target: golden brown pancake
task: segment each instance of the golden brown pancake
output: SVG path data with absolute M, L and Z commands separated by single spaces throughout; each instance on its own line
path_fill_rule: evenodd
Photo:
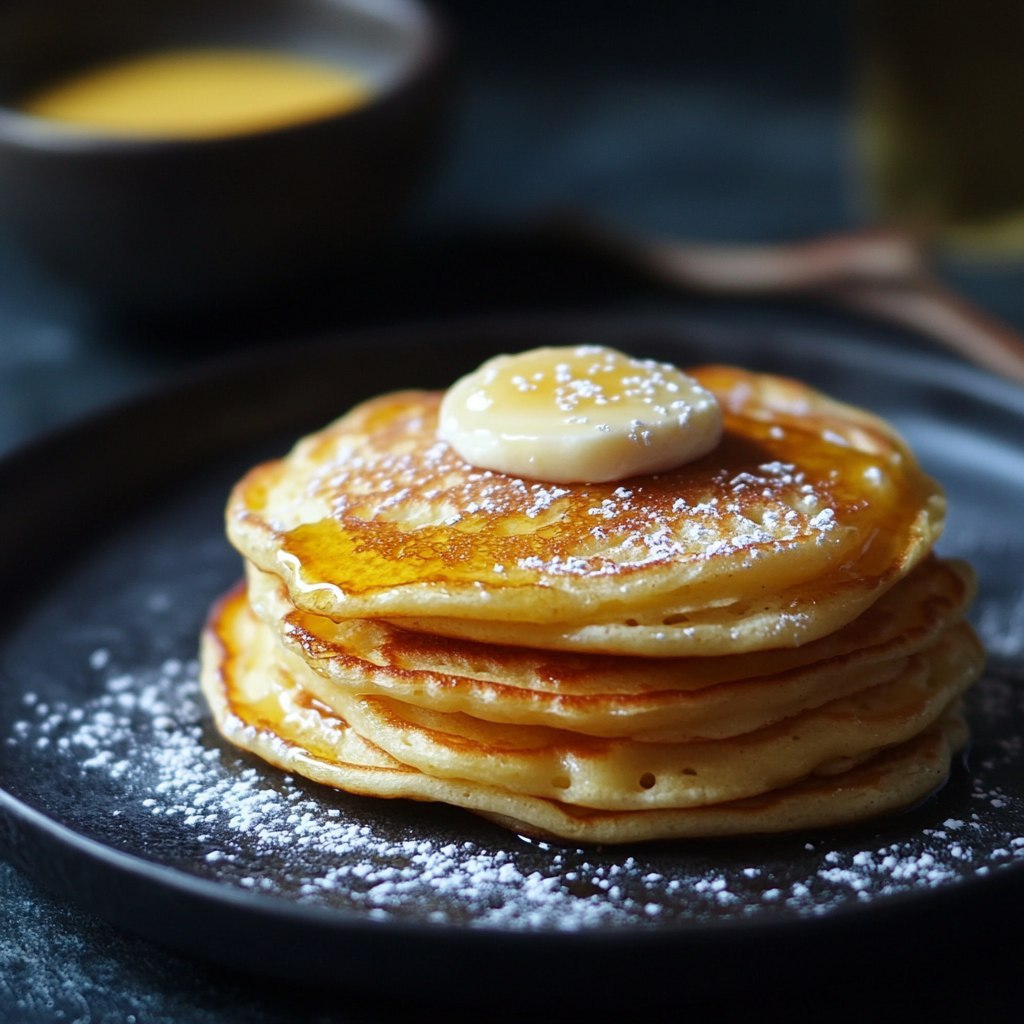
M 588 808 L 565 801 L 518 793 L 480 780 L 429 775 L 387 753 L 301 688 L 284 664 L 277 661 L 272 637 L 249 610 L 241 588 L 216 606 L 204 635 L 202 685 L 220 730 L 235 744 L 290 772 L 357 794 L 450 803 L 479 813 L 521 833 L 570 841 L 608 843 L 760 833 L 838 825 L 909 806 L 933 791 L 947 776 L 951 754 L 963 744 L 967 733 L 956 700 L 933 723 L 905 743 L 874 752 L 842 772 L 809 775 L 798 782 L 751 798 L 695 806 L 613 810 Z
M 216 722 L 228 740 L 291 772 L 358 794 L 450 802 L 525 833 L 582 842 L 620 842 L 775 831 L 840 824 L 911 805 L 940 785 L 966 735 L 960 697 L 981 672 L 983 653 L 964 615 L 976 587 L 970 567 L 932 554 L 946 515 L 944 495 L 889 424 L 793 380 L 712 365 L 689 372 L 715 395 L 723 413 L 723 439 L 709 453 L 675 469 L 608 483 L 545 483 L 470 465 L 437 435 L 439 392 L 405 391 L 374 398 L 297 444 L 285 457 L 255 467 L 233 488 L 226 514 L 228 535 L 244 558 L 247 581 L 213 609 L 203 639 L 202 682 Z
M 296 607 L 334 619 L 387 618 L 430 633 L 539 647 L 651 655 L 726 654 L 809 642 L 850 622 L 923 558 L 941 530 L 945 506 L 939 487 L 920 469 L 900 438 L 882 422 L 792 381 L 715 366 L 692 374 L 715 393 L 726 412 L 724 440 L 710 455 L 670 472 L 608 484 L 546 485 L 472 467 L 435 437 L 439 393 L 405 392 L 374 399 L 296 446 L 286 458 L 255 468 L 234 489 L 227 512 L 228 535 L 247 559 L 284 580 Z
M 431 776 L 475 779 L 510 791 L 600 809 L 633 809 L 696 806 L 752 796 L 792 783 L 837 762 L 857 761 L 879 749 L 901 743 L 931 725 L 976 676 L 982 655 L 966 624 L 949 631 L 932 647 L 910 659 L 894 678 L 748 733 L 716 740 L 656 742 L 596 737 L 539 726 L 488 722 L 460 712 L 443 712 L 407 704 L 392 697 L 358 695 L 328 684 L 301 659 L 280 648 L 270 628 L 253 622 L 265 667 L 271 665 L 391 756 Z
M 904 670 L 909 660 L 959 622 L 974 591 L 974 575 L 965 563 L 930 558 L 889 591 L 871 609 L 839 631 L 805 646 L 710 658 L 639 658 L 539 650 L 430 636 L 377 620 L 333 620 L 297 611 L 279 579 L 250 567 L 248 593 L 252 606 L 288 647 L 324 678 L 309 685 L 328 706 L 334 706 L 333 691 L 389 697 L 441 712 L 462 712 L 488 721 L 548 726 L 598 736 L 620 736 L 665 741 L 722 737 L 751 731 L 802 711 L 891 679 Z

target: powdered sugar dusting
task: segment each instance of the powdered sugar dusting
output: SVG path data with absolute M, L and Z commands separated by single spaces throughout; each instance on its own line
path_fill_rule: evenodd
M 972 715 L 989 725 L 973 754 L 970 769 L 937 804 L 866 831 L 708 845 L 663 844 L 635 848 L 571 849 L 520 840 L 453 809 L 350 798 L 287 776 L 226 746 L 213 735 L 199 689 L 195 662 L 169 657 L 153 668 L 125 668 L 108 648 L 96 648 L 88 658 L 92 694 L 75 704 L 24 693 L 20 714 L 4 739 L 6 753 L 27 763 L 47 764 L 54 778 L 102 795 L 110 818 L 94 824 L 99 839 L 131 849 L 156 848 L 170 836 L 172 851 L 162 857 L 171 866 L 244 891 L 338 909 L 375 919 L 527 930 L 581 930 L 610 927 L 658 927 L 732 918 L 820 916 L 852 905 L 937 888 L 997 872 L 1024 859 L 1024 793 L 998 783 L 1022 757 L 1020 731 L 1006 726 L 1024 715 L 1024 696 L 1007 681 L 996 678 L 983 682 Z

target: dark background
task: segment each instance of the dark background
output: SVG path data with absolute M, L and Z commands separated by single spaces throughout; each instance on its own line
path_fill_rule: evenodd
M 866 222 L 849 135 L 854 57 L 851 13 L 844 4 L 792 0 L 607 4 L 578 0 L 498 2 L 437 1 L 449 18 L 458 53 L 456 96 L 449 133 L 433 177 L 389 251 L 343 279 L 286 302 L 267 296 L 244 307 L 202 317 L 126 317 L 45 276 L 0 235 L 0 452 L 199 361 L 265 344 L 377 323 L 411 323 L 481 312 L 682 309 L 703 301 L 670 294 L 545 241 L 534 228 L 549 213 L 572 207 L 611 216 L 640 229 L 699 241 L 781 241 L 832 231 Z M 283 990 L 184 959 L 119 933 L 51 896 L 5 864 L 0 864 L 0 1021 L 236 1022 L 381 1021 L 427 1014 L 425 1007 L 391 1006 L 386 999 L 354 1001 Z M 920 988 L 874 992 L 866 978 L 857 995 L 905 1014 L 923 1002 L 939 1020 L 961 1000 L 988 1005 L 997 1021 L 1018 990 L 1005 965 L 994 965 L 993 977 L 955 990 L 943 978 L 941 1003 Z M 1024 327 L 1021 266 L 948 263 L 943 270 L 961 289 L 1017 326 Z M 771 999 L 812 1006 L 817 1016 L 846 1019 L 850 996 L 817 991 L 811 977 L 804 992 L 772 993 Z M 744 1009 L 750 993 L 729 992 L 714 1004 L 689 1005 L 683 992 L 676 997 L 679 1013 Z M 751 964 L 752 989 L 772 992 Z

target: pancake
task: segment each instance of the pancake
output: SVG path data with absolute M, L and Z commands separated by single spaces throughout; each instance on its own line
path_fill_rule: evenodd
M 757 730 L 724 739 L 673 743 L 600 738 L 544 727 L 487 722 L 463 713 L 447 713 L 404 703 L 389 697 L 359 695 L 328 685 L 301 660 L 277 644 L 273 631 L 254 620 L 246 625 L 250 643 L 259 647 L 261 664 L 291 678 L 294 683 L 396 759 L 435 777 L 476 779 L 517 793 L 551 798 L 598 809 L 630 809 L 695 806 L 755 795 L 796 781 L 838 761 L 854 761 L 910 738 L 932 724 L 976 676 L 982 655 L 966 624 L 958 626 L 921 654 L 908 659 L 903 670 L 892 679 Z
M 923 473 L 901 439 L 883 422 L 791 380 L 710 366 L 692 374 L 718 397 L 724 413 L 724 439 L 708 456 L 671 471 L 605 484 L 556 485 L 474 468 L 435 436 L 440 393 L 404 392 L 373 399 L 297 445 L 287 457 L 255 468 L 234 489 L 227 511 L 228 535 L 247 561 L 282 578 L 296 607 L 334 619 L 383 618 L 434 634 L 546 648 L 652 655 L 717 655 L 811 642 L 854 619 L 925 557 L 942 528 L 946 503 L 937 484 Z
M 601 810 L 514 792 L 479 780 L 431 776 L 389 755 L 302 689 L 284 666 L 266 654 L 267 631 L 250 612 L 241 587 L 216 605 L 203 636 L 202 686 L 218 727 L 232 742 L 282 769 L 351 793 L 382 798 L 445 802 L 476 812 L 522 834 L 574 842 L 623 843 L 659 839 L 734 836 L 841 825 L 908 807 L 934 791 L 947 777 L 951 755 L 964 744 L 966 729 L 957 701 L 947 707 L 932 725 L 904 743 L 878 751 L 838 774 L 813 775 L 756 797 L 690 807 L 629 810 Z
M 219 729 L 229 741 L 286 770 L 358 795 L 448 802 L 530 835 L 580 842 L 624 842 L 747 834 L 843 824 L 913 805 L 941 785 L 967 735 L 960 700 L 982 671 L 983 651 L 965 616 L 976 587 L 971 567 L 933 553 L 945 520 L 945 496 L 889 423 L 794 380 L 717 365 L 689 371 L 585 347 L 502 357 L 444 393 L 404 390 L 369 400 L 240 479 L 226 503 L 226 532 L 244 560 L 245 580 L 211 610 L 202 640 L 202 685 Z M 501 461 L 505 436 L 517 467 L 536 467 L 545 479 L 526 478 Z M 653 466 L 656 471 L 618 478 L 625 467 Z M 690 461 L 667 458 L 677 444 Z M 488 469 L 468 462 L 483 451 Z M 553 400 L 558 412 L 538 424 Z
M 716 738 L 741 734 L 889 680 L 905 670 L 908 661 L 959 622 L 974 591 L 974 575 L 967 564 L 930 558 L 888 592 L 866 613 L 839 631 L 805 646 L 712 658 L 616 658 L 431 637 L 376 620 L 334 621 L 297 610 L 280 579 L 250 567 L 248 593 L 252 607 L 292 652 L 300 656 L 324 679 L 307 684 L 328 706 L 335 706 L 334 691 L 385 697 L 446 713 L 461 712 L 487 721 L 545 726 L 603 737 L 625 736 L 656 741 Z

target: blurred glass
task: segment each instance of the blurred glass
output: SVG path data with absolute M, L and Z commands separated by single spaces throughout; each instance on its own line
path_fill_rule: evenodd
M 855 0 L 858 76 L 856 135 L 870 212 L 878 220 L 910 229 L 926 237 L 983 256 L 1024 255 L 1024 0 Z

